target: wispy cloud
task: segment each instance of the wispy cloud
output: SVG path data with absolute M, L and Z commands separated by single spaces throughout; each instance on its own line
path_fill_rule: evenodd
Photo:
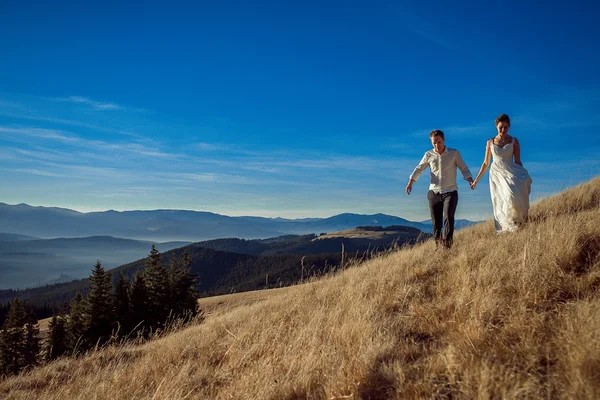
M 185 174 L 172 174 L 175 178 L 179 177 L 189 180 L 188 182 L 180 182 L 183 183 L 199 182 L 206 183 L 213 183 L 235 185 L 300 185 L 303 183 L 290 179 L 267 179 L 256 177 L 237 174 L 209 173 L 187 173 Z
M 29 108 L 19 103 L 16 103 L 11 101 L 7 101 L 0 99 L 0 109 L 10 109 L 22 111 L 29 111 Z
M 80 141 L 78 138 L 74 137 L 63 131 L 58 130 L 41 128 L 33 127 L 14 127 L 0 126 L 0 133 L 7 134 L 27 136 L 32 137 L 49 140 L 56 140 L 67 143 L 72 143 Z M 7 138 L 10 139 L 19 139 L 14 137 Z
M 105 102 L 93 100 L 87 97 L 81 96 L 70 96 L 63 98 L 50 98 L 50 100 L 68 102 L 87 105 L 90 106 L 91 109 L 99 111 L 122 110 L 141 112 L 148 111 L 141 108 L 136 108 L 124 106 L 113 102 Z
M 397 8 L 395 10 L 399 17 L 403 25 L 406 29 L 439 46 L 449 50 L 453 50 L 453 46 L 444 38 L 436 32 L 436 30 L 432 24 L 426 19 L 417 15 L 412 11 L 405 7 L 403 9 Z
M 404 168 L 408 168 L 412 165 L 410 160 L 400 157 L 387 158 L 381 157 L 353 156 L 345 155 L 300 152 L 298 153 L 291 153 L 284 157 L 271 158 L 269 155 L 245 160 L 240 166 L 242 169 L 286 176 L 304 176 L 308 171 L 314 177 L 313 181 L 318 180 L 327 180 L 333 177 L 349 173 L 355 176 L 359 174 L 368 174 L 373 177 L 389 176 L 391 180 L 398 176 L 395 172 Z
M 92 182 L 98 179 L 102 179 L 109 182 L 130 181 L 135 181 L 139 178 L 139 174 L 135 171 L 129 171 L 121 168 L 103 167 L 92 166 L 77 164 L 66 164 L 50 162 L 43 162 L 41 163 L 51 168 L 49 171 L 63 175 L 68 178 L 89 180 Z
M 244 155 L 251 156 L 260 156 L 261 152 L 245 149 L 235 145 L 218 143 L 197 142 L 192 146 L 200 151 L 213 152 L 224 152 L 234 154 Z
M 22 143 L 27 141 L 24 137 L 62 142 L 84 150 L 90 150 L 102 154 L 126 153 L 135 156 L 140 156 L 167 158 L 177 158 L 182 155 L 162 151 L 157 148 L 140 143 L 125 142 L 109 143 L 105 141 L 86 139 L 67 131 L 34 127 L 14 126 L 0 126 L 0 133 L 5 140 Z M 34 141 L 31 145 L 38 145 Z
M 66 176 L 63 174 L 61 174 L 49 171 L 31 168 L 3 168 L 2 170 L 7 172 L 18 173 L 23 173 L 40 176 L 49 177 L 58 177 L 63 178 Z
M 600 173 L 600 160 L 591 158 L 583 160 L 571 161 L 542 161 L 544 162 L 537 161 L 527 162 L 525 165 L 530 174 L 550 176 L 553 180 L 555 175 L 563 171 L 569 171 L 571 175 L 578 174 L 582 174 L 594 176 Z
M 44 116 L 29 113 L 15 112 L 0 109 L 0 115 L 16 119 L 46 122 L 63 125 L 74 126 L 89 129 L 101 132 L 118 134 L 131 137 L 142 138 L 143 136 L 136 133 L 119 129 L 114 129 L 104 126 L 96 125 L 74 120 Z
M 213 144 L 209 143 L 199 142 L 194 144 L 194 147 L 199 150 L 204 151 L 213 151 L 228 150 L 228 146 Z
M 114 103 L 101 102 L 95 101 L 85 97 L 79 96 L 71 96 L 60 100 L 70 101 L 76 103 L 81 103 L 89 105 L 94 109 L 99 110 L 119 110 L 125 108 L 121 106 Z
M 47 148 L 40 148 L 35 150 L 17 149 L 12 149 L 15 154 L 19 154 L 25 156 L 30 159 L 48 161 L 63 162 L 72 160 L 74 157 L 73 153 L 63 151 L 59 151 Z
M 161 151 L 153 147 L 151 147 L 138 143 L 109 143 L 102 141 L 94 140 L 86 141 L 87 147 L 91 149 L 104 152 L 109 151 L 125 152 L 133 155 L 140 156 L 167 158 L 177 158 L 181 156 L 174 153 L 169 153 Z
M 549 119 L 529 114 L 516 116 L 515 118 L 511 118 L 511 126 L 517 125 L 522 129 L 538 130 L 542 131 L 571 129 L 592 128 L 596 128 L 600 127 L 600 117 L 596 116 L 582 120 L 574 120 L 570 121 L 566 120 L 558 121 L 555 119 Z
M 425 26 L 418 26 L 410 24 L 406 25 L 406 27 L 409 30 L 428 40 L 431 42 L 436 44 L 449 50 L 451 50 L 454 48 L 446 40 L 430 31 L 426 30 Z

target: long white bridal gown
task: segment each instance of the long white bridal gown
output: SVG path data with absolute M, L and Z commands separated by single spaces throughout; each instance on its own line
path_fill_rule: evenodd
M 525 168 L 517 164 L 513 161 L 514 139 L 503 147 L 494 144 L 492 138 L 491 148 L 493 160 L 490 170 L 490 186 L 491 196 L 494 212 L 495 227 L 498 233 L 517 230 L 521 224 L 527 220 L 529 209 L 529 196 L 531 189 L 532 180 Z

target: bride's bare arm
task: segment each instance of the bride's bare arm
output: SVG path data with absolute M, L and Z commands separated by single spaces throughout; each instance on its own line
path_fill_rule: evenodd
M 479 172 L 472 185 L 471 186 L 473 190 L 477 184 L 483 175 L 484 175 L 488 168 L 490 164 L 491 156 L 491 140 L 488 140 L 486 144 L 485 156 Z
M 519 142 L 517 138 L 515 138 L 514 148 L 513 150 L 514 162 L 519 165 L 522 166 L 523 166 L 521 161 L 520 154 L 520 146 Z

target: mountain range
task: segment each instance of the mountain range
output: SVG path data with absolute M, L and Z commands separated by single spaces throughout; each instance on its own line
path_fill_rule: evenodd
M 347 213 L 337 215 L 327 218 L 308 218 L 302 219 L 268 218 L 247 216 L 233 217 L 207 212 L 180 210 L 113 211 L 83 213 L 68 209 L 52 207 L 36 207 L 25 204 L 11 205 L 0 202 L 0 232 L 44 238 L 67 238 L 97 236 L 104 236 L 165 242 L 174 241 L 194 242 L 211 239 L 232 237 L 250 239 L 268 238 L 291 234 L 302 234 L 330 232 L 351 229 L 361 226 L 379 226 L 400 225 L 413 227 L 425 232 L 431 232 L 431 224 L 427 222 L 414 222 L 399 217 L 382 214 L 367 215 Z M 467 220 L 458 220 L 456 225 L 467 226 L 475 223 Z

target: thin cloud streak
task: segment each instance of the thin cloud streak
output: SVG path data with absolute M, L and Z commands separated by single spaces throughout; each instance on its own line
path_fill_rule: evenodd
M 425 30 L 421 27 L 412 26 L 407 24 L 406 28 L 412 32 L 415 33 L 431 42 L 436 44 L 449 50 L 453 50 L 453 48 L 448 42 L 434 34 Z
M 173 153 L 167 153 L 139 143 L 110 143 L 103 141 L 85 139 L 66 131 L 33 127 L 20 127 L 0 126 L 0 133 L 18 135 L 53 141 L 57 141 L 97 152 L 108 152 L 113 153 L 116 151 L 138 156 L 146 156 L 172 159 L 182 157 L 182 155 Z M 23 143 L 22 137 L 4 136 L 5 140 L 16 142 Z M 31 143 L 33 146 L 37 143 Z
M 201 151 L 214 152 L 220 152 L 251 156 L 259 156 L 263 153 L 256 151 L 252 151 L 241 148 L 237 146 L 227 144 L 215 143 L 198 142 L 194 144 L 193 143 L 193 147 Z
M 172 159 L 181 157 L 181 155 L 172 153 L 166 153 L 138 143 L 123 143 L 113 144 L 102 141 L 86 141 L 87 147 L 99 151 L 120 151 L 140 156 L 158 157 Z
M 110 102 L 106 102 L 96 101 L 86 97 L 82 96 L 70 96 L 65 98 L 49 98 L 49 100 L 56 101 L 69 102 L 79 104 L 84 104 L 90 106 L 94 110 L 99 111 L 122 110 L 141 112 L 145 112 L 145 109 L 127 107 L 114 103 Z
M 453 50 L 453 46 L 447 41 L 434 33 L 431 24 L 427 22 L 427 20 L 418 16 L 406 8 L 402 9 L 396 7 L 394 10 L 398 15 L 402 23 L 407 30 L 412 32 L 433 43 L 448 50 Z
M 124 108 L 114 103 L 105 103 L 94 101 L 85 97 L 77 96 L 71 96 L 64 99 L 56 99 L 63 101 L 70 101 L 76 103 L 81 103 L 89 105 L 94 109 L 99 110 L 119 110 Z
M 41 128 L 33 127 L 12 127 L 0 126 L 0 133 L 23 135 L 38 138 L 50 140 L 54 140 L 63 142 L 68 143 L 74 143 L 79 141 L 79 139 L 70 135 L 63 131 L 58 130 Z M 16 139 L 13 137 L 8 137 L 9 140 Z
M 67 177 L 63 174 L 56 173 L 32 168 L 2 168 L 3 171 L 15 173 L 23 173 L 40 176 L 47 177 L 51 177 L 63 178 Z
M 203 151 L 228 151 L 229 149 L 227 146 L 208 143 L 200 142 L 193 144 L 193 146 L 197 149 Z
M 132 137 L 145 139 L 145 137 L 139 134 L 118 129 L 114 129 L 96 125 L 83 122 L 66 119 L 43 116 L 28 114 L 22 114 L 0 110 L 0 115 L 5 116 L 10 118 L 53 123 L 63 125 L 74 126 L 94 130 L 100 132 L 117 134 Z
M 16 109 L 22 111 L 28 111 L 31 110 L 27 107 L 21 104 L 3 100 L 0 99 L 0 108 L 11 108 Z

